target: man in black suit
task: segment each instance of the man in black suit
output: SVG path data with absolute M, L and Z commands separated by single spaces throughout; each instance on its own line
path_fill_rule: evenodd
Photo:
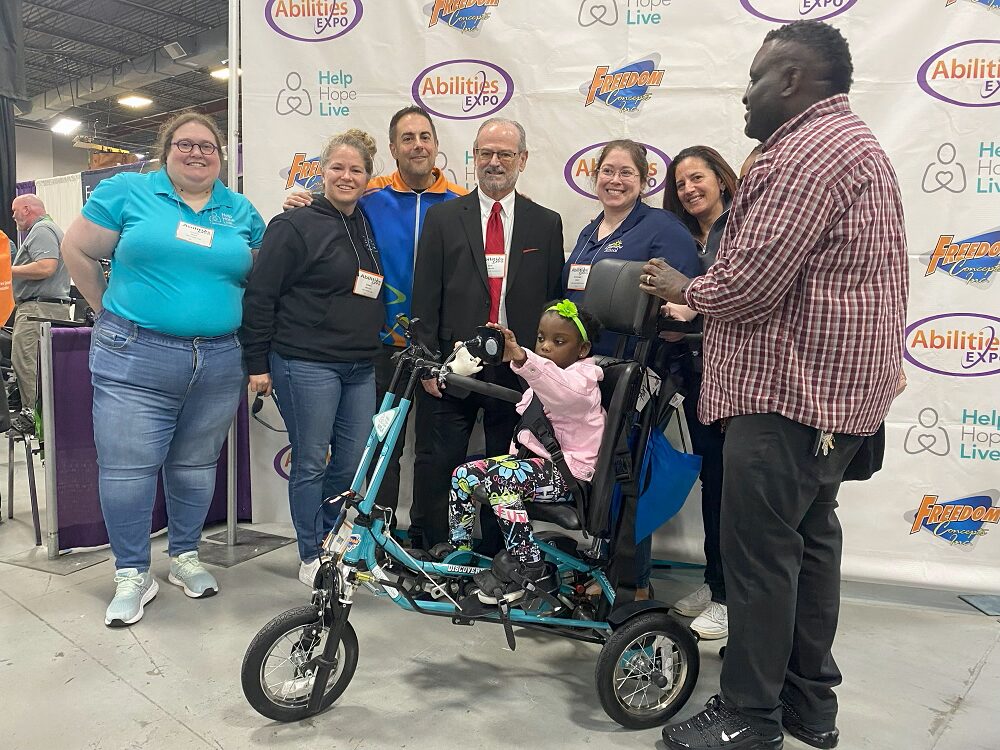
M 478 188 L 468 195 L 429 208 L 418 242 L 411 312 L 423 321 L 430 336 L 435 337 L 443 355 L 452 351 L 455 342 L 473 337 L 476 327 L 492 321 L 508 326 L 525 346 L 533 344 L 544 303 L 561 295 L 561 274 L 564 258 L 561 216 L 514 192 L 515 184 L 528 159 L 523 126 L 509 119 L 493 118 L 482 124 L 474 142 Z M 448 540 L 447 502 L 451 471 L 466 460 L 468 443 L 478 412 L 482 408 L 487 456 L 507 454 L 518 417 L 513 405 L 472 394 L 463 400 L 439 391 L 435 379 L 423 381 L 432 415 L 433 431 L 428 435 L 418 435 L 414 471 L 414 500 L 411 512 L 411 535 L 427 549 Z M 480 514 L 483 539 L 480 552 L 493 555 L 503 547 L 493 513 Z M 522 384 L 507 365 L 485 368 L 479 377 L 502 386 L 523 390 Z

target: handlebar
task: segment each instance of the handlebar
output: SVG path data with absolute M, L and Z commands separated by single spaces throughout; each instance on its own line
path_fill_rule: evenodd
M 444 376 L 445 382 L 448 386 L 453 386 L 499 400 L 517 404 L 521 399 L 523 394 L 516 390 L 512 389 L 449 372 Z

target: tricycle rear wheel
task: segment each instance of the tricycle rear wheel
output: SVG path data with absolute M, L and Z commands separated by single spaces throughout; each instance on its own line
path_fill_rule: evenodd
M 630 729 L 646 729 L 661 725 L 682 708 L 692 694 L 698 677 L 700 661 L 695 639 L 687 628 L 664 611 L 655 611 L 639 615 L 627 621 L 612 633 L 603 647 L 597 662 L 595 677 L 600 702 L 608 716 L 624 727 Z

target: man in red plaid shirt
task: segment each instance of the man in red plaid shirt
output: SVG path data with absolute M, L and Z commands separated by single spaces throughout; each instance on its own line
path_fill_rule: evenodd
M 877 431 L 899 384 L 908 290 L 907 255 L 901 199 L 893 167 L 867 125 L 850 110 L 848 96 L 853 68 L 847 42 L 836 28 L 822 22 L 798 21 L 769 32 L 752 64 L 746 95 L 746 135 L 762 142 L 762 152 L 735 196 L 716 264 L 703 276 L 691 281 L 658 259 L 646 266 L 642 289 L 669 301 L 684 304 L 705 315 L 704 378 L 698 412 L 702 422 L 726 421 L 721 542 L 731 629 L 721 676 L 721 691 L 698 716 L 663 728 L 667 748 L 782 748 L 782 728 L 812 747 L 831 748 L 838 744 L 836 687 L 842 678 L 831 653 L 839 613 L 842 531 L 835 512 L 838 488 L 864 437 Z

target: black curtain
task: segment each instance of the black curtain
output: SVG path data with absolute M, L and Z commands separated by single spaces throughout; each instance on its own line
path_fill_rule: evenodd
M 0 5 L 0 227 L 10 238 L 17 239 L 16 229 L 9 209 L 15 196 L 16 164 L 15 129 L 13 106 L 14 99 L 26 99 L 24 67 L 24 39 L 21 0 L 1 0 Z

